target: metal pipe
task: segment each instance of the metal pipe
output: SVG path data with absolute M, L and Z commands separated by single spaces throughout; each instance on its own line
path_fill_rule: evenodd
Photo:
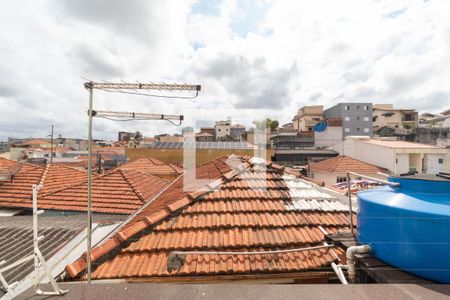
M 350 230 L 352 235 L 354 234 L 353 217 L 352 199 L 351 194 L 350 176 L 350 172 L 347 172 L 347 189 L 349 205 L 349 220 Z
M 400 184 L 400 183 L 385 181 L 387 180 L 383 180 L 376 178 L 372 177 L 357 173 L 353 172 L 346 172 L 348 173 L 355 176 L 368 179 L 374 181 L 388 185 L 396 187 L 401 185 Z
M 53 141 L 54 129 L 54 125 L 52 125 L 51 128 L 51 147 L 50 160 L 50 164 L 52 164 L 53 158 Z
M 37 195 L 38 187 L 35 183 L 32 187 L 32 198 L 33 204 L 32 202 L 33 210 L 33 244 L 34 250 L 37 249 L 38 245 L 38 222 L 37 217 L 38 213 L 37 200 Z M 35 273 L 34 282 L 34 286 L 36 287 L 38 283 L 39 279 L 39 270 L 38 257 L 36 253 L 36 251 L 34 251 L 34 269 Z
M 92 206 L 92 140 L 93 106 L 93 90 L 92 85 L 87 85 L 89 92 L 88 128 L 88 184 L 87 207 L 87 259 L 86 257 L 87 265 L 87 281 L 90 285 L 91 281 L 91 262 L 92 230 L 92 212 L 91 214 Z
M 169 255 L 189 255 L 187 254 L 196 255 L 255 255 L 272 254 L 283 253 L 296 252 L 313 250 L 327 248 L 331 248 L 335 246 L 332 244 L 328 244 L 326 245 L 316 246 L 301 248 L 290 249 L 280 250 L 258 251 L 249 251 L 237 252 L 227 251 L 229 252 L 221 251 L 172 251 Z

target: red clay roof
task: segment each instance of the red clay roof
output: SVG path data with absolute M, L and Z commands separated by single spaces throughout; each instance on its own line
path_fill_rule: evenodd
M 187 254 L 182 260 L 180 268 L 171 269 L 167 267 L 170 252 L 175 250 L 230 251 L 259 251 L 281 249 L 289 249 L 323 244 L 324 232 L 320 225 L 329 233 L 336 232 L 340 229 L 346 228 L 348 221 L 346 213 L 341 210 L 332 210 L 326 211 L 312 208 L 301 209 L 297 199 L 292 196 L 283 173 L 283 167 L 269 163 L 267 176 L 261 172 L 249 161 L 250 172 L 231 171 L 222 158 L 200 166 L 197 170 L 197 177 L 208 179 L 218 178 L 205 187 L 199 189 L 195 192 L 187 193 L 182 191 L 182 178 L 178 179 L 173 186 L 143 210 L 110 239 L 98 247 L 94 248 L 91 257 L 95 267 L 93 274 L 93 279 L 136 278 L 147 278 L 167 276 L 229 275 L 298 272 L 321 269 L 338 260 L 339 249 L 324 249 L 276 254 L 248 255 Z M 70 277 L 80 276 L 86 267 L 85 256 L 65 267 Z M 297 183 L 291 181 L 290 186 L 299 186 L 301 190 L 311 185 L 302 181 Z M 318 201 L 323 193 L 317 192 L 314 201 Z M 260 188 L 267 183 L 267 190 Z
M 1 176 L 3 172 L 9 172 L 16 168 L 18 164 L 18 161 L 12 160 L 6 158 L 0 157 L 0 176 Z
M 150 158 L 141 158 L 123 165 L 118 168 L 125 170 L 133 170 L 138 171 L 167 179 L 174 179 L 183 173 L 183 169 L 175 165 L 165 163 L 156 159 L 148 157 Z
M 164 188 L 170 182 L 152 175 L 130 170 L 124 170 L 116 169 L 104 175 L 94 178 L 92 182 L 92 211 L 99 213 L 124 214 L 130 214 L 134 212 Z M 62 187 L 57 190 L 42 196 L 39 200 L 39 207 L 46 209 L 72 211 L 86 211 L 87 203 L 87 182 L 85 181 L 78 184 L 67 187 Z
M 15 175 L 9 180 L 0 185 L 0 207 L 31 208 L 32 206 L 32 184 L 40 184 L 44 187 L 38 193 L 43 194 L 49 193 L 57 189 L 79 183 L 87 179 L 87 173 L 83 171 L 59 164 L 56 165 L 50 164 L 43 167 L 39 166 L 35 166 L 28 164 L 23 164 Z
M 358 160 L 352 158 L 344 155 L 333 157 L 310 165 L 310 170 L 312 171 L 327 172 L 331 173 L 336 172 L 346 172 L 348 171 L 353 172 L 370 174 L 374 174 L 378 172 L 386 172 L 386 170 L 380 167 Z

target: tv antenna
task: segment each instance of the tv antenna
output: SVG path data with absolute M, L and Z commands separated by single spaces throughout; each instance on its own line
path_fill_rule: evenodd
M 109 119 L 115 121 L 150 120 L 165 120 L 170 122 L 175 125 L 174 121 L 179 121 L 179 126 L 184 118 L 182 115 L 174 115 L 127 112 L 103 111 L 93 111 L 93 93 L 94 89 L 110 92 L 122 93 L 136 95 L 154 97 L 180 99 L 192 99 L 197 97 L 201 89 L 201 85 L 187 84 L 147 83 L 107 82 L 97 82 L 89 81 L 84 83 L 84 87 L 88 90 L 89 94 L 88 125 L 88 178 L 87 229 L 87 282 L 91 284 L 91 275 L 92 271 L 91 266 L 92 230 L 92 137 L 93 117 L 99 117 Z M 179 91 L 196 91 L 195 95 L 191 96 L 184 96 L 152 94 L 147 91 Z

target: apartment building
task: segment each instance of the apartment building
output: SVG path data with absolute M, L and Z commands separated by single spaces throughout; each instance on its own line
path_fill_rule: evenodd
M 372 103 L 341 103 L 329 108 L 324 111 L 323 116 L 326 119 L 342 119 L 343 136 L 373 136 L 372 113 Z
M 293 122 L 293 128 L 298 131 L 313 131 L 313 126 L 323 119 L 323 105 L 316 105 L 314 106 L 305 106 L 299 109 L 297 113 L 292 120 Z

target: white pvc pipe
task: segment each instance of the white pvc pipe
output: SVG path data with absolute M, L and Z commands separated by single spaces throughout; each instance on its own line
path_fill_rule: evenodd
M 347 249 L 346 254 L 348 271 L 348 275 L 351 282 L 354 282 L 356 277 L 355 258 L 355 254 L 363 254 L 370 253 L 372 250 L 370 246 L 368 245 L 361 245 L 359 246 L 352 246 L 348 248 Z
M 337 265 L 333 262 L 331 265 L 337 276 L 343 285 L 344 284 L 348 284 L 348 281 L 346 279 L 344 274 L 342 270 L 342 266 L 341 265 Z

